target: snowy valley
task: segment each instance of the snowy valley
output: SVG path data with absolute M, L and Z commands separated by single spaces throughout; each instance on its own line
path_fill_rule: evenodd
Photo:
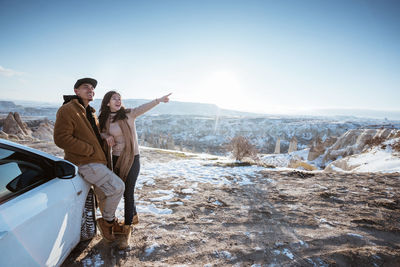
M 188 114 L 151 114 L 139 117 L 136 122 L 141 148 L 141 172 L 135 193 L 140 223 L 134 230 L 130 247 L 122 251 L 104 242 L 99 235 L 89 242 L 81 242 L 69 256 L 63 266 L 231 266 L 374 266 L 398 266 L 400 262 L 400 204 L 397 197 L 400 193 L 400 131 L 397 123 L 383 120 L 344 118 L 255 116 Z M 63 151 L 55 146 L 52 140 L 54 121 L 32 114 L 28 116 L 4 111 L 0 123 L 0 137 L 39 149 L 63 158 Z M 259 151 L 257 160 L 245 159 L 243 165 L 237 163 L 226 149 L 228 141 L 236 135 L 245 136 Z M 123 198 L 117 208 L 117 216 L 122 219 L 124 207 Z

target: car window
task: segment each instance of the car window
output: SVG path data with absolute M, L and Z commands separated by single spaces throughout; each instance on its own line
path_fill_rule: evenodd
M 14 151 L 0 147 L 0 201 L 2 201 L 13 195 L 25 192 L 46 181 L 45 170 L 36 162 L 34 162 L 32 158 L 25 154 L 17 151 Z

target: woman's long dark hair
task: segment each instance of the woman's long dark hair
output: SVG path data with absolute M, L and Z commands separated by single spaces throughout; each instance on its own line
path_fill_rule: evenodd
M 118 92 L 114 91 L 108 91 L 104 96 L 102 101 L 99 115 L 100 131 L 104 129 L 106 122 L 111 112 L 110 108 L 107 105 L 110 101 L 113 95 L 116 94 L 120 95 Z M 118 120 L 127 119 L 127 114 L 126 116 L 127 111 L 122 105 L 121 108 L 117 111 L 115 116 L 112 122 L 114 122 Z

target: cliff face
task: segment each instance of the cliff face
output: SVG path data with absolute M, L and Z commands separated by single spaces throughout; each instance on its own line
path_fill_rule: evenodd
M 308 156 L 307 160 L 312 161 L 316 159 L 320 156 L 324 154 L 328 147 L 332 146 L 337 140 L 338 138 L 333 136 L 326 139 L 324 142 L 317 136 L 312 142 Z
M 398 147 L 400 143 L 400 130 L 392 129 L 358 129 L 348 131 L 337 140 L 336 143 L 329 147 L 323 156 L 323 163 L 328 164 L 325 169 L 327 171 L 334 171 L 338 168 L 347 171 L 368 170 L 367 165 L 376 165 L 378 169 L 378 165 L 390 164 L 396 157 L 392 157 L 399 154 Z M 384 158 L 388 158 L 381 162 L 377 162 Z
M 348 156 L 361 153 L 365 150 L 393 138 L 398 135 L 400 131 L 395 129 L 355 129 L 348 131 L 339 138 L 332 146 L 328 148 L 323 157 L 323 163 L 325 163 L 336 160 L 340 157 L 342 158 Z
M 136 124 L 139 138 L 146 144 L 152 146 L 154 137 L 163 135 L 171 137 L 176 145 L 184 147 L 196 152 L 208 152 L 214 154 L 222 154 L 227 153 L 223 145 L 227 143 L 234 137 L 240 135 L 245 137 L 262 153 L 268 154 L 273 153 L 276 149 L 277 140 L 280 139 L 279 150 L 280 153 L 287 153 L 290 147 L 290 140 L 293 140 L 291 151 L 304 149 L 310 146 L 313 141 L 320 138 L 325 148 L 333 143 L 331 139 L 334 136 L 340 136 L 348 130 L 360 127 L 360 124 L 355 122 L 338 122 L 330 120 L 326 120 L 309 118 L 269 118 L 215 117 L 156 115 L 153 116 L 145 115 L 137 119 Z M 316 157 L 325 152 L 323 149 Z

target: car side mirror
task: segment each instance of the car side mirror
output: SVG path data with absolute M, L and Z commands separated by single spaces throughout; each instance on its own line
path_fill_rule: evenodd
M 68 162 L 64 161 L 56 161 L 55 166 L 55 173 L 56 177 L 63 179 L 69 179 L 75 177 L 77 174 L 77 167 L 74 165 Z

